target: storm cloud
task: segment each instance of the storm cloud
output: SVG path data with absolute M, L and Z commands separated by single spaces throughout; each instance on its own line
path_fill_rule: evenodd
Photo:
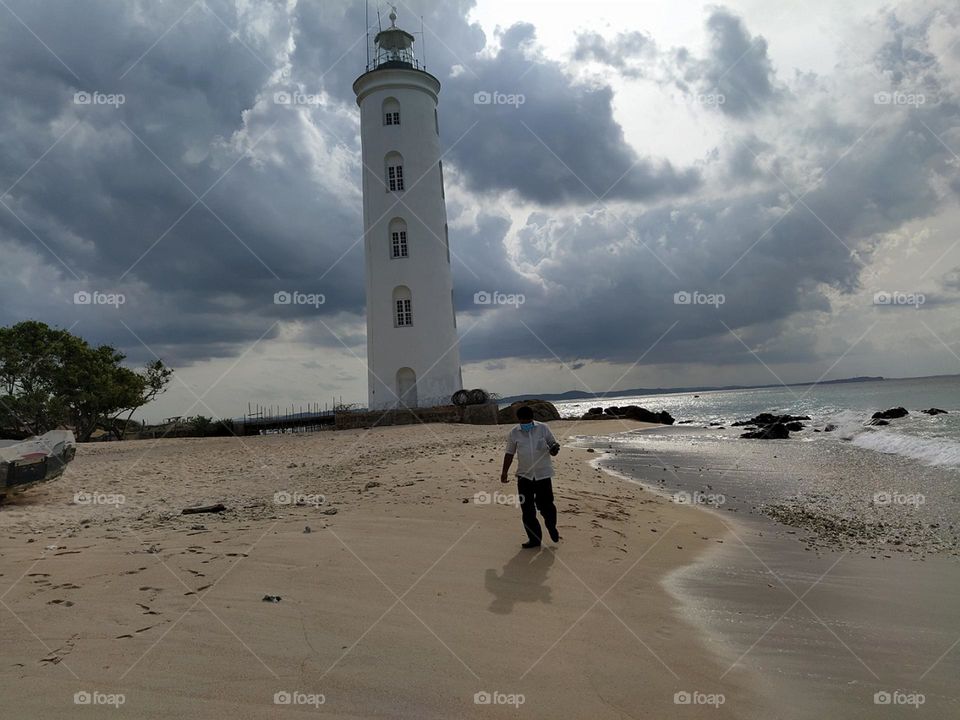
M 704 51 L 665 47 L 642 27 L 607 36 L 591 30 L 576 38 L 568 58 L 545 52 L 532 23 L 512 22 L 490 37 L 469 17 L 472 1 L 401 5 L 401 24 L 423 13 L 428 69 L 442 81 L 440 113 L 455 289 L 464 359 L 495 373 L 506 359 L 621 363 L 744 362 L 744 343 L 777 359 L 814 362 L 820 351 L 804 334 L 841 299 L 870 289 L 869 271 L 892 232 L 957 205 L 958 69 L 957 15 L 928 2 L 905 18 L 892 9 L 875 17 L 876 46 L 863 63 L 826 76 L 777 73 L 766 38 L 728 8 L 708 8 L 703 18 Z M 0 323 L 36 318 L 124 348 L 137 361 L 157 355 L 180 367 L 239 354 L 256 342 L 291 340 L 311 348 L 343 350 L 362 358 L 364 299 L 358 112 L 350 85 L 365 64 L 362 4 L 188 2 L 163 4 L 92 0 L 46 4 L 22 0 L 0 9 L 0 191 Z M 691 108 L 700 123 L 718 122 L 714 147 L 695 162 L 673 160 L 655 147 L 628 140 L 616 102 L 631 84 L 723 97 L 723 102 Z M 122 292 L 126 301 L 116 309 L 74 303 L 75 292 Z M 483 307 L 472 300 L 482 290 L 524 295 L 520 307 Z M 678 292 L 724 296 L 718 305 L 677 302 Z M 274 302 L 287 291 L 323 296 L 314 304 Z M 955 271 L 935 273 L 947 298 L 959 290 Z M 585 66 L 598 66 L 609 75 L 583 77 Z

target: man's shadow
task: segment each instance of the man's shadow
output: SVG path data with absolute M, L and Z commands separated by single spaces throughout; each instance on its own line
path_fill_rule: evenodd
M 499 574 L 492 568 L 485 570 L 485 587 L 494 597 L 488 609 L 496 614 L 508 614 L 512 612 L 514 603 L 523 602 L 534 602 L 551 603 L 551 588 L 545 584 L 551 566 L 555 558 L 553 549 L 543 549 L 536 551 L 522 549 L 504 565 Z

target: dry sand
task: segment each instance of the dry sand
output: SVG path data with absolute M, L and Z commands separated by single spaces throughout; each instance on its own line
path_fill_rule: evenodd
M 664 576 L 726 538 L 722 522 L 707 512 L 679 505 L 593 468 L 587 462 L 598 455 L 565 446 L 556 462 L 555 488 L 562 541 L 538 551 L 520 550 L 524 538 L 516 506 L 476 503 L 475 493 L 515 493 L 515 485 L 498 483 L 505 427 L 430 425 L 269 437 L 143 441 L 83 446 L 64 478 L 12 498 L 0 510 L 0 683 L 7 717 L 72 718 L 97 714 L 117 718 L 257 718 L 325 716 L 340 718 L 695 718 L 768 717 L 751 690 L 747 671 L 737 670 L 717 683 L 725 667 L 660 583 Z M 642 427 L 636 422 L 551 423 L 557 438 Z M 723 705 L 676 705 L 674 695 L 681 692 L 724 694 Z M 184 507 L 220 502 L 229 508 L 220 515 L 180 515 Z M 479 692 L 498 693 L 497 701 L 523 700 L 522 706 L 476 704 Z M 94 703 L 124 702 L 120 707 L 77 707 L 77 693 L 90 693 Z M 306 496 L 304 506 L 277 504 L 277 493 Z M 294 704 L 275 704 L 275 695 L 291 692 Z M 95 503 L 74 502 L 81 492 L 97 494 Z

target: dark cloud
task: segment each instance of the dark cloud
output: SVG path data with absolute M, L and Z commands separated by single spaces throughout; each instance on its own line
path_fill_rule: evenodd
M 573 59 L 579 62 L 597 62 L 615 68 L 625 77 L 638 78 L 647 77 L 649 70 L 642 64 L 634 61 L 641 59 L 648 62 L 654 59 L 658 53 L 655 41 L 650 36 L 638 31 L 618 33 L 613 40 L 608 41 L 597 32 L 586 32 L 578 35 L 573 55 Z
M 722 112 L 733 117 L 742 118 L 767 108 L 778 96 L 779 92 L 775 86 L 775 75 L 768 53 L 767 41 L 761 36 L 751 36 L 741 18 L 723 7 L 713 9 L 706 22 L 709 39 L 709 51 L 703 60 L 694 60 L 686 50 L 676 55 L 683 70 L 683 81 L 700 94 L 724 98 L 716 105 Z

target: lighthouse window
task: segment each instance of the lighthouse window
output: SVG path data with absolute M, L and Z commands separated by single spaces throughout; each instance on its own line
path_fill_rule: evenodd
M 403 327 L 412 326 L 412 312 L 411 303 L 412 297 L 410 289 L 405 286 L 397 286 L 393 291 L 392 296 L 394 308 L 394 321 L 396 327 Z
M 408 252 L 406 231 L 396 231 L 392 233 L 392 257 L 397 258 L 404 258 L 408 256 Z
M 388 231 L 389 235 L 390 255 L 391 258 L 404 258 L 408 257 L 407 233 L 407 225 L 404 219 L 400 217 L 396 217 L 390 221 Z
M 390 97 L 385 99 L 382 106 L 383 110 L 384 125 L 390 126 L 393 125 L 400 125 L 400 104 L 395 98 Z
M 411 299 L 401 299 L 396 301 L 396 325 L 399 327 L 412 326 L 412 318 Z
M 439 161 L 440 185 L 441 183 L 441 197 L 445 198 L 444 182 L 443 175 L 443 170 L 442 161 Z
M 387 181 L 388 190 L 392 192 L 400 191 L 404 191 L 403 166 L 401 165 L 393 165 L 388 166 Z
M 435 122 L 435 126 L 436 134 L 439 135 L 439 128 L 438 113 L 436 109 L 434 111 Z

